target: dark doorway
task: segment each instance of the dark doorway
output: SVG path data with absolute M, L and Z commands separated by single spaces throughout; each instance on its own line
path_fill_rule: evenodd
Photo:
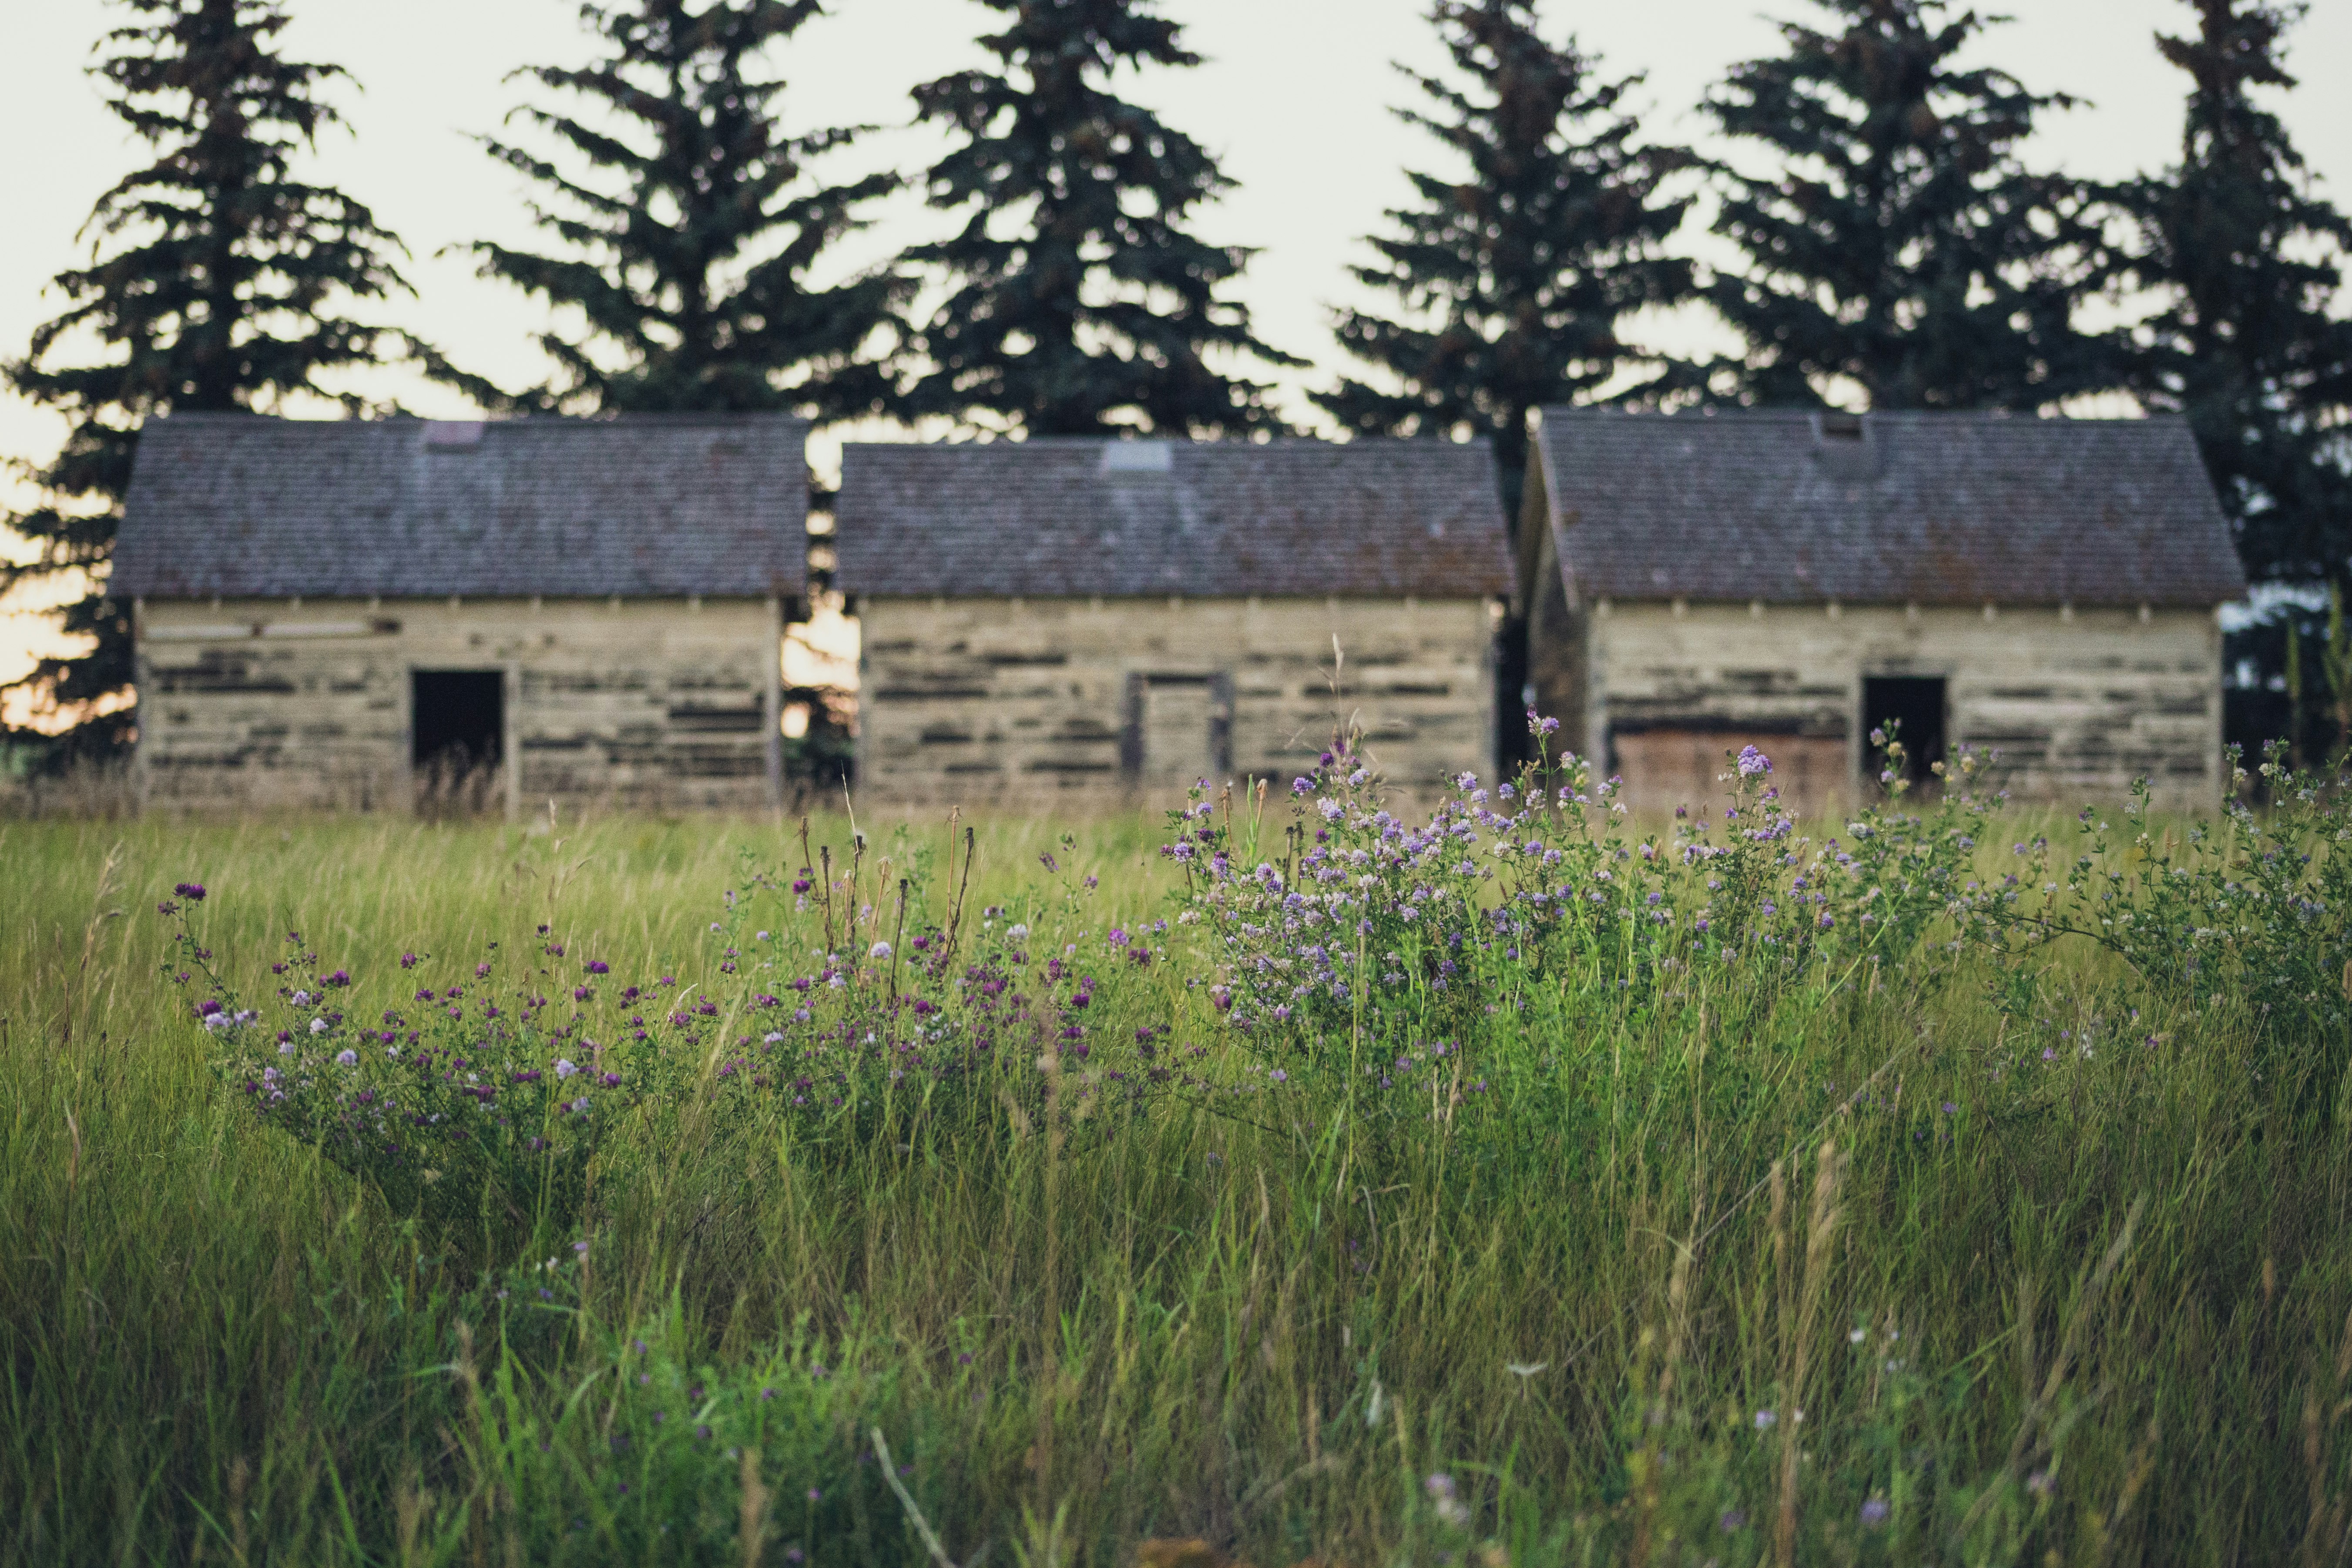
M 1889 740 L 1899 739 L 1906 751 L 1906 774 L 1915 785 L 1925 786 L 1933 777 L 1931 767 L 1945 758 L 1947 682 L 1942 677 L 1865 677 L 1863 685 L 1864 767 L 1874 774 L 1878 771 L 1877 750 L 1869 738 L 1874 731 L 1882 732 Z
M 504 672 L 498 670 L 416 670 L 412 673 L 412 764 L 420 805 L 478 810 L 488 802 L 502 759 L 504 725 Z

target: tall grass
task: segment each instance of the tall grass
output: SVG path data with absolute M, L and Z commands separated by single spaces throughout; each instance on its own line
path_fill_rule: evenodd
M 1643 985 L 1606 963 L 1540 975 L 1480 1034 L 1485 1094 L 1433 1068 L 1421 1039 L 1370 1042 L 1416 1060 L 1380 1089 L 1359 1024 L 1330 1023 L 1332 1058 L 1234 1030 L 1211 994 L 1222 960 L 1200 925 L 1171 923 L 1162 961 L 1107 973 L 1087 1020 L 1098 1054 L 1007 1060 L 950 1114 L 880 1121 L 845 1139 L 720 1085 L 711 1049 L 687 1113 L 613 1131 L 579 1223 L 560 1232 L 508 1215 L 427 1219 L 259 1118 L 213 1072 L 158 903 L 184 879 L 208 887 L 190 928 L 240 995 L 268 997 L 288 930 L 352 976 L 352 1016 L 404 1005 L 415 980 L 549 926 L 623 975 L 707 975 L 745 864 L 797 869 L 797 828 L 614 819 L 549 831 L 353 820 L 222 826 L 48 822 L 0 826 L 0 1563 L 1126 1563 L 1140 1540 L 1185 1536 L 1253 1563 L 2321 1562 L 2341 1554 L 2352 1488 L 2352 1281 L 2344 1032 L 2213 981 L 2156 984 L 2094 942 L 1883 954 L 1767 986 L 1696 964 Z M 996 942 L 1017 917 L 1064 946 L 1175 915 L 1179 878 L 1146 823 L 979 822 L 967 918 Z M 867 828 L 886 918 L 900 875 L 942 917 L 965 851 L 944 822 Z M 2001 837 L 2071 844 L 2072 821 L 2012 814 Z M 811 837 L 846 859 L 848 825 L 822 820 Z

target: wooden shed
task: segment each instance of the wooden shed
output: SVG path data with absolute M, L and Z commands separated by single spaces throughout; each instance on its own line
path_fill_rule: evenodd
M 1622 774 L 1632 803 L 1656 809 L 1716 796 L 1726 752 L 1754 743 L 1772 758 L 1782 791 L 1810 807 L 1853 797 L 1869 763 L 1868 732 L 1895 719 L 1919 769 L 1958 743 L 2000 752 L 1997 779 L 2020 798 L 2117 798 L 2142 776 L 2168 806 L 2211 806 L 2224 790 L 2219 605 L 2245 593 L 2245 580 L 2189 429 L 2181 419 L 2074 420 L 1980 413 L 1826 414 L 1760 411 L 1647 415 L 1545 410 L 1530 465 L 1519 548 L 1528 586 L 1530 688 L 1536 705 L 1562 722 L 1561 740 Z
M 1360 724 L 1384 776 L 1408 789 L 1493 763 L 1495 633 L 1512 587 L 1512 566 L 1488 447 L 1433 441 L 1225 443 L 1066 438 L 936 446 L 850 445 L 844 453 L 836 585 L 851 596 L 863 635 L 857 772 L 866 795 L 905 800 L 1020 802 L 1042 796 L 1170 799 L 1193 782 L 1286 777 L 1326 746 L 1336 724 Z
M 550 796 L 697 809 L 758 806 L 781 797 L 780 637 L 786 607 L 805 591 L 805 425 L 773 416 L 671 416 L 476 422 L 286 420 L 248 416 L 174 415 L 142 429 L 113 566 L 112 593 L 134 607 L 139 704 L 135 774 L 144 800 L 165 806 L 396 806 L 450 800 L 537 810 Z

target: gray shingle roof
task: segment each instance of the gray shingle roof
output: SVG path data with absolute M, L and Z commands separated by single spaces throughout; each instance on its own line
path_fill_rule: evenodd
M 942 445 L 851 445 L 845 449 L 838 512 L 838 584 L 849 593 L 888 595 L 1400 595 L 1477 597 L 1509 594 L 1513 576 L 1491 450 L 1485 443 L 1385 440 L 1250 443 L 1043 438 L 1025 441 Z
M 114 559 L 111 590 L 123 596 L 755 595 L 800 594 L 805 583 L 805 422 L 780 416 L 696 415 L 440 423 L 412 419 L 310 421 L 234 415 L 174 415 L 143 426 Z
M 1858 438 L 1840 439 L 1806 411 L 1743 411 L 1654 415 L 1548 408 L 1537 441 L 1550 514 L 1570 592 L 1589 596 L 1749 601 L 2210 605 L 2242 595 L 2246 581 L 2188 426 L 2179 418 L 2076 420 L 1973 413 L 1895 413 L 1864 416 Z

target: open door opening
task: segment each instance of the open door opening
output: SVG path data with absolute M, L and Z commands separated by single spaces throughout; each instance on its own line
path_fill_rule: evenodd
M 478 812 L 495 803 L 503 755 L 505 679 L 501 670 L 419 670 L 412 671 L 411 713 L 412 773 L 420 812 Z
M 1906 752 L 1905 774 L 1917 789 L 1933 783 L 1932 766 L 1946 758 L 1947 679 L 1941 677 L 1873 677 L 1863 681 L 1863 765 L 1867 774 L 1876 776 L 1876 749 L 1868 739 L 1874 731 L 1901 741 Z

